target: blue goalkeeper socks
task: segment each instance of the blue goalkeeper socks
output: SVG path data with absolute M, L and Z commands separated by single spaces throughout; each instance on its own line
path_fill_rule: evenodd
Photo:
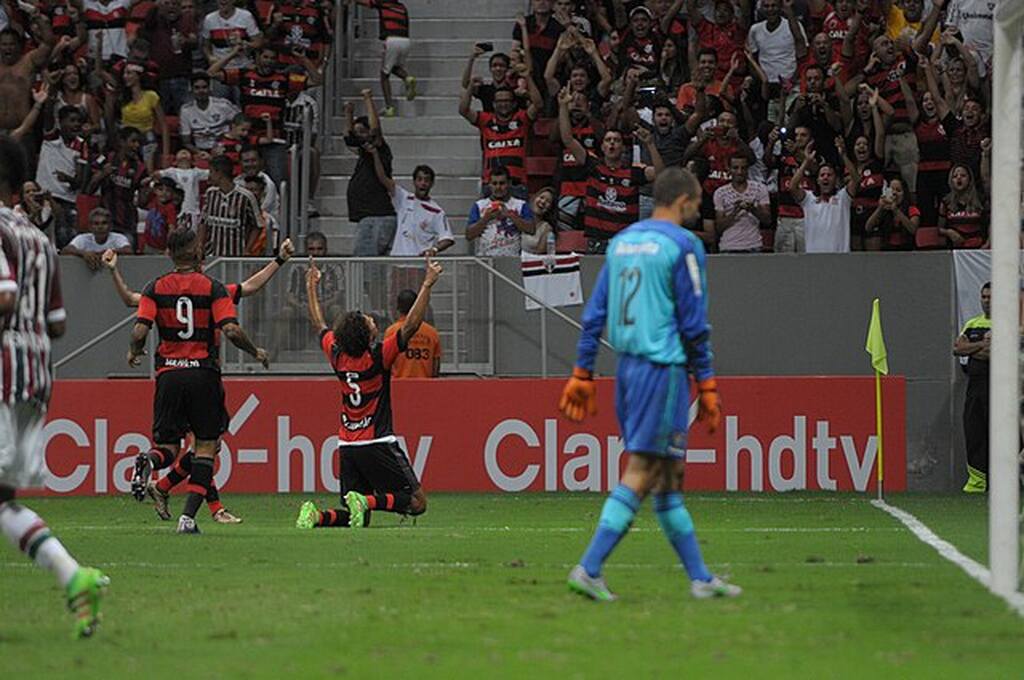
M 597 529 L 580 563 L 590 577 L 600 576 L 602 565 L 629 528 L 640 506 L 641 500 L 629 487 L 619 484 L 610 494 L 603 507 Z
M 663 531 L 678 555 L 691 581 L 710 581 L 712 577 L 703 560 L 695 533 L 692 519 L 683 502 L 682 494 L 678 492 L 670 492 L 656 495 L 654 500 L 656 516 Z

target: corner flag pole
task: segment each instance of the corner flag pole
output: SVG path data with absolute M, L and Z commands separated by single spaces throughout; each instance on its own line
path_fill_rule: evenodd
M 883 418 L 881 380 L 881 374 L 888 374 L 887 352 L 882 331 L 880 315 L 880 299 L 874 298 L 872 306 L 872 310 L 865 349 L 871 357 L 871 362 L 875 376 L 876 435 L 877 449 L 877 491 L 879 500 L 883 499 L 884 466 L 883 439 Z

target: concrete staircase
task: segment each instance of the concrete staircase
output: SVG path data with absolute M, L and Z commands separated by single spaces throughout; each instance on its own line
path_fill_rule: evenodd
M 411 103 L 404 100 L 400 83 L 393 79 L 399 116 L 382 120 L 385 137 L 393 151 L 395 178 L 411 190 L 411 171 L 420 162 L 433 166 L 438 176 L 432 195 L 447 211 L 457 243 L 451 254 L 469 253 L 462 235 L 471 203 L 478 196 L 481 156 L 477 131 L 457 114 L 461 74 L 475 42 L 494 42 L 496 51 L 509 51 L 516 13 L 524 6 L 514 0 L 406 0 L 411 20 L 412 49 L 406 67 L 417 79 L 418 98 Z M 331 253 L 343 255 L 352 254 L 353 229 L 347 218 L 346 188 L 357 158 L 341 142 L 342 120 L 334 120 L 335 136 L 326 144 L 317 203 L 322 216 L 313 225 L 329 236 Z M 376 12 L 363 9 L 353 66 L 353 77 L 342 84 L 339 95 L 356 103 L 357 116 L 363 114 L 359 93 L 364 88 L 373 89 L 379 109 L 383 107 L 379 83 L 380 49 Z M 487 76 L 486 57 L 478 61 L 476 75 Z

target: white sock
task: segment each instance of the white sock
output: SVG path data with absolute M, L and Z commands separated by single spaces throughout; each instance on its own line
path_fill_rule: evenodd
M 0 530 L 14 546 L 35 561 L 37 565 L 54 573 L 62 587 L 67 585 L 79 567 L 78 563 L 67 551 L 58 539 L 51 534 L 47 525 L 35 512 L 14 502 L 0 504 Z

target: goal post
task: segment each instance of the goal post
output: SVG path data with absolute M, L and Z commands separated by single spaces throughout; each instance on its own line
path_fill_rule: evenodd
M 1020 552 L 1018 466 L 1019 425 L 1018 374 L 1020 284 L 1019 280 L 1020 250 L 1022 80 L 1024 76 L 1024 57 L 1021 39 L 1024 27 L 1024 3 L 1019 0 L 1000 0 L 995 14 L 994 35 L 992 128 L 992 220 L 991 224 L 992 338 L 990 394 L 989 541 L 990 589 L 997 594 L 1008 595 L 1018 590 Z

